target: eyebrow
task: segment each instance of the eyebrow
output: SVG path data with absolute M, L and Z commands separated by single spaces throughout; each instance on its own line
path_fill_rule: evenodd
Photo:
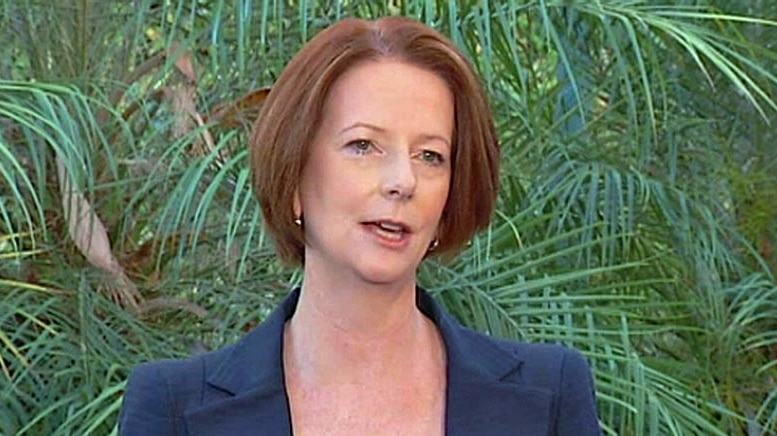
M 344 128 L 339 131 L 339 135 L 343 134 L 350 130 L 358 128 L 364 128 L 375 131 L 379 133 L 385 133 L 386 129 L 369 123 L 361 122 L 357 122 Z M 450 147 L 452 146 L 449 140 L 442 136 L 433 134 L 424 134 L 419 136 L 423 141 L 437 140 L 442 142 Z
M 350 130 L 357 128 L 365 128 L 376 131 L 380 133 L 385 133 L 386 129 L 376 126 L 372 124 L 361 122 L 357 122 L 344 128 L 338 133 L 341 135 Z

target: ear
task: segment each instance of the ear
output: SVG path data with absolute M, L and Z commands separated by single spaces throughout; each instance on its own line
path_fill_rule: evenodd
M 299 192 L 299 187 L 298 187 L 294 189 L 293 198 L 293 208 L 294 218 L 298 218 L 302 216 L 302 205 Z

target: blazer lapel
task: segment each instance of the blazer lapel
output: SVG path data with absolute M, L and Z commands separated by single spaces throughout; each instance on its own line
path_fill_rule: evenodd
M 294 312 L 300 293 L 296 289 L 267 320 L 235 344 L 222 360 L 213 364 L 213 369 L 207 368 L 205 373 L 207 387 L 203 401 L 204 406 L 192 410 L 184 416 L 190 435 L 235 435 L 256 434 L 266 436 L 291 436 L 291 421 L 282 365 L 283 325 Z
M 446 415 L 446 435 L 451 436 L 465 436 L 544 435 L 549 434 L 554 401 L 551 390 L 531 387 L 524 383 L 521 376 L 521 367 L 526 357 L 518 355 L 514 347 L 464 328 L 424 291 L 419 288 L 417 298 L 418 307 L 437 324 L 447 348 L 448 376 Z M 201 407 L 193 409 L 184 415 L 190 435 L 244 435 L 248 433 L 266 436 L 291 436 L 291 419 L 282 366 L 283 325 L 294 312 L 299 296 L 299 290 L 295 290 L 267 320 L 226 351 L 220 359 L 206 364 L 204 377 L 207 385 Z
M 265 436 L 282 436 L 291 435 L 291 429 L 288 408 L 285 393 L 281 391 L 274 391 L 261 388 L 252 390 L 190 412 L 185 415 L 186 424 L 189 434 L 193 436 L 207 436 L 211 435 L 228 436 L 242 436 L 248 434 L 253 434 Z
M 521 356 L 506 342 L 487 337 L 463 327 L 424 291 L 419 289 L 418 306 L 437 323 L 447 348 L 448 369 L 448 379 L 446 417 L 446 436 L 479 435 L 484 436 L 527 435 L 549 435 L 554 405 L 553 393 L 549 390 L 527 386 L 522 379 L 521 368 L 527 356 Z

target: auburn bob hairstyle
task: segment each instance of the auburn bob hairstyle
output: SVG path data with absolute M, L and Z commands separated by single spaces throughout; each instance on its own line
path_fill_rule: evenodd
M 293 199 L 309 155 L 309 149 L 321 122 L 326 99 L 334 83 L 350 68 L 365 61 L 387 59 L 404 62 L 433 72 L 446 82 L 454 97 L 455 123 L 451 162 L 451 185 L 439 228 L 439 243 L 434 254 L 453 254 L 466 244 L 475 233 L 487 226 L 493 213 L 498 186 L 499 147 L 492 115 L 485 92 L 473 67 L 449 39 L 430 27 L 405 17 L 385 17 L 372 21 L 357 19 L 345 19 L 322 31 L 304 46 L 286 67 L 272 88 L 256 122 L 250 142 L 250 161 L 254 188 L 262 209 L 265 222 L 275 241 L 278 253 L 283 261 L 293 264 L 304 263 L 304 237 L 302 227 L 294 223 Z

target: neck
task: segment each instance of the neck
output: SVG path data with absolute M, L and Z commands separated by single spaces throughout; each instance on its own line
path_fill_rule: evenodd
M 440 341 L 433 323 L 416 308 L 415 281 L 399 286 L 380 286 L 364 284 L 357 286 L 340 283 L 332 283 L 323 277 L 308 276 L 307 270 L 296 312 L 287 324 L 284 342 L 284 364 L 297 377 L 320 386 L 330 383 L 359 383 L 377 378 L 399 377 L 412 371 L 420 353 L 427 353 L 436 349 L 434 345 Z

